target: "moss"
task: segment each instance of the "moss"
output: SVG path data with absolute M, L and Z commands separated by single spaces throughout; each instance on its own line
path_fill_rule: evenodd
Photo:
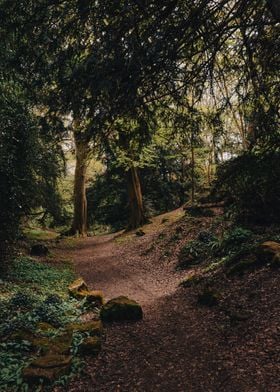
M 93 305 L 98 307 L 103 305 L 104 303 L 104 297 L 102 292 L 98 290 L 90 290 L 92 291 L 85 290 L 81 290 L 76 293 L 76 299 L 81 300 L 86 299 L 87 304 Z
M 259 245 L 256 251 L 257 256 L 259 261 L 260 262 L 264 263 L 273 261 L 273 259 L 276 255 L 280 255 L 280 243 L 273 241 L 267 241 Z
M 80 344 L 79 349 L 79 354 L 84 355 L 95 355 L 99 353 L 101 349 L 101 341 L 99 337 L 95 336 L 93 337 L 88 337 Z
M 143 313 L 141 306 L 135 301 L 123 296 L 112 299 L 108 302 L 102 307 L 100 315 L 102 320 L 107 322 L 122 321 L 136 321 L 142 319 Z
M 101 336 L 103 329 L 101 321 L 87 321 L 89 322 L 79 323 L 71 323 L 66 326 L 66 331 L 68 331 L 75 332 L 73 331 L 82 332 L 87 332 L 91 334 L 89 335 L 100 336 Z
M 76 298 L 80 291 L 88 291 L 88 288 L 85 282 L 82 278 L 79 278 L 77 279 L 69 285 L 68 290 L 69 290 L 69 294 L 75 298 Z
M 68 356 L 56 354 L 50 354 L 38 358 L 31 363 L 28 367 L 23 370 L 22 375 L 25 381 L 31 384 L 38 383 L 42 380 L 48 383 L 52 382 L 63 375 L 67 374 L 70 370 L 72 358 L 71 356 Z
M 38 322 L 37 328 L 39 331 L 46 332 L 50 332 L 55 330 L 55 327 L 50 324 L 46 322 L 40 322 L 39 324 Z
M 180 284 L 180 286 L 182 286 L 186 288 L 191 287 L 202 282 L 204 276 L 196 274 L 192 274 L 183 280 Z

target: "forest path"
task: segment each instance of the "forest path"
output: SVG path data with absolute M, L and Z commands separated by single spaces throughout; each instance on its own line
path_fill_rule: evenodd
M 64 255 L 72 260 L 77 274 L 83 277 L 91 289 L 102 290 L 107 300 L 122 294 L 136 300 L 143 306 L 144 318 L 141 322 L 130 324 L 111 325 L 106 327 L 106 339 L 99 357 L 88 362 L 86 371 L 88 377 L 75 381 L 68 391 L 142 391 L 200 391 L 196 387 L 203 382 L 197 375 L 195 381 L 191 381 L 197 363 L 193 361 L 193 357 L 203 350 L 206 331 L 199 333 L 193 341 L 193 328 L 199 328 L 200 318 L 194 320 L 192 312 L 175 296 L 183 273 L 175 271 L 174 264 L 169 263 L 152 249 L 149 249 L 161 232 L 183 215 L 182 209 L 155 218 L 152 223 L 143 227 L 145 235 L 139 238 L 134 234 L 121 233 L 91 237 L 79 240 L 74 240 L 74 245 L 64 251 Z M 204 355 L 203 360 L 199 359 L 199 367 L 208 366 L 209 355 Z M 185 387 L 190 383 L 194 386 Z
M 99 290 L 103 291 L 106 299 L 122 295 L 127 296 L 136 300 L 144 307 L 150 305 L 158 299 L 174 292 L 177 288 L 180 281 L 180 274 L 174 272 L 174 268 L 169 265 L 165 262 L 157 261 L 153 263 L 146 251 L 152 242 L 166 226 L 171 225 L 179 218 L 183 215 L 183 210 L 179 209 L 174 211 L 155 217 L 151 223 L 143 227 L 145 235 L 141 237 L 137 237 L 134 232 L 130 233 L 121 232 L 114 234 L 90 237 L 84 239 L 74 240 L 74 242 L 69 248 L 63 249 L 63 255 L 72 260 L 75 269 L 78 275 L 82 276 L 91 289 Z
M 258 391 L 247 386 L 248 374 L 240 379 L 240 374 L 232 374 L 233 359 L 230 346 L 228 346 L 223 331 L 219 329 L 221 314 L 210 309 L 197 306 L 196 294 L 177 287 L 182 278 L 182 272 L 175 271 L 174 262 L 168 261 L 156 246 L 159 236 L 166 235 L 173 224 L 182 214 L 182 209 L 170 215 L 157 217 L 152 224 L 144 227 L 145 235 L 139 238 L 134 234 L 126 234 L 122 233 L 88 238 L 74 242 L 74 246 L 63 250 L 63 255 L 72 259 L 78 274 L 83 277 L 92 289 L 99 289 L 104 292 L 106 299 L 121 295 L 126 295 L 140 302 L 143 307 L 144 317 L 141 322 L 106 325 L 102 350 L 98 357 L 87 360 L 83 373 L 66 388 L 68 392 L 196 392 L 245 392 Z

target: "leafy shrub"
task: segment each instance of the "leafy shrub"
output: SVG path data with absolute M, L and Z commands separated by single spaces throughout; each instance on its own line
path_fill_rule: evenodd
M 218 168 L 217 177 L 218 178 L 213 192 L 216 196 L 227 201 L 227 208 L 230 213 L 234 214 L 239 221 L 266 224 L 280 221 L 280 153 L 278 149 L 273 152 L 248 153 L 227 162 Z
M 234 228 L 226 232 L 222 241 L 220 245 L 220 251 L 224 251 L 231 250 L 236 248 L 240 248 L 240 245 L 245 243 L 249 241 L 252 237 L 253 233 L 249 230 L 245 229 L 241 227 L 234 227 Z

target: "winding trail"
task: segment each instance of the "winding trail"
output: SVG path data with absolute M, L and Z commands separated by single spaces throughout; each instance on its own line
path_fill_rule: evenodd
M 143 307 L 144 315 L 143 321 L 135 323 L 115 324 L 107 326 L 102 350 L 98 357 L 88 360 L 82 375 L 68 386 L 67 392 L 118 392 L 238 392 L 277 392 L 276 388 L 265 388 L 267 381 L 263 381 L 264 388 L 255 384 L 254 375 L 240 373 L 236 373 L 237 364 L 232 356 L 231 347 L 221 329 L 224 315 L 220 311 L 196 306 L 195 294 L 190 290 L 179 289 L 178 284 L 182 278 L 182 272 L 175 272 L 174 265 L 156 252 L 153 247 L 161 229 L 155 228 L 142 237 L 128 236 L 121 233 L 79 240 L 76 246 L 63 250 L 63 255 L 72 259 L 78 274 L 83 277 L 91 288 L 103 291 L 107 299 L 121 295 L 125 295 L 139 301 Z

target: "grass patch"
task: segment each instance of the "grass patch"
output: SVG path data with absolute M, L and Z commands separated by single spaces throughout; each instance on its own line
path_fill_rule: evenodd
M 55 239 L 59 236 L 59 234 L 53 231 L 46 230 L 39 228 L 25 228 L 24 230 L 23 228 L 23 233 L 27 240 L 36 241 L 47 241 Z

